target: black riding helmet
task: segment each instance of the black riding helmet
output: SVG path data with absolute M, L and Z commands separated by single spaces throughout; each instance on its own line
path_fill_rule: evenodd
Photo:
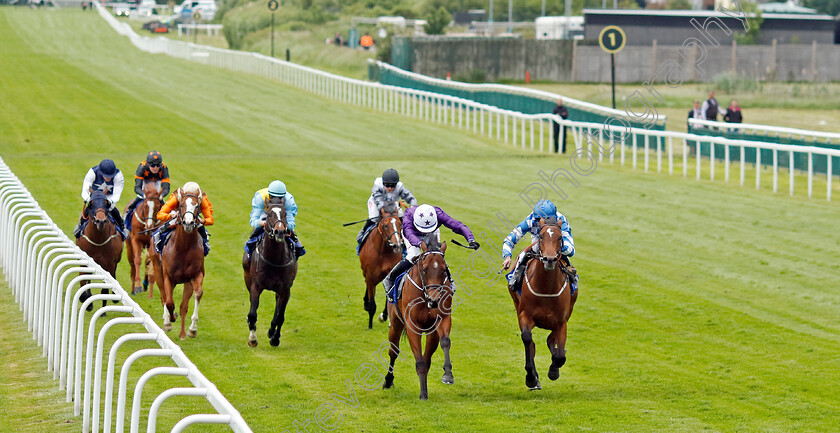
M 382 179 L 383 184 L 387 187 L 394 187 L 399 181 L 399 174 L 395 169 L 389 168 L 383 172 Z
M 152 151 L 147 154 L 146 161 L 148 165 L 153 166 L 158 166 L 162 164 L 162 157 L 159 151 Z

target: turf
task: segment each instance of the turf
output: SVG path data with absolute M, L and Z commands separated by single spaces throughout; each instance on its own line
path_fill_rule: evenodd
M 421 202 L 435 203 L 473 228 L 496 267 L 500 240 L 488 227 L 499 212 L 514 223 L 529 212 L 518 193 L 540 179 L 538 172 L 570 167 L 568 158 L 523 152 L 466 132 L 337 103 L 262 79 L 139 52 L 92 13 L 0 8 L 0 44 L 4 49 L 0 78 L 0 154 L 61 228 L 70 233 L 80 210 L 79 188 L 86 170 L 107 156 L 129 173 L 150 149 L 162 151 L 176 185 L 197 180 L 217 211 L 197 339 L 179 342 L 185 353 L 239 410 L 255 431 L 284 431 L 312 420 L 308 431 L 317 431 L 315 412 L 326 402 L 337 406 L 341 431 L 624 431 L 826 432 L 840 424 L 836 383 L 840 357 L 838 263 L 837 203 L 672 176 L 601 164 L 576 187 L 560 183 L 568 199 L 546 188 L 568 218 L 575 236 L 582 291 L 569 326 L 568 361 L 556 383 L 546 379 L 549 357 L 543 344 L 536 345 L 543 390 L 529 393 L 524 386 L 523 351 L 511 302 L 503 286 L 477 256 L 451 245 L 446 258 L 459 277 L 462 300 L 453 318 L 454 386 L 440 385 L 441 355 L 433 359 L 429 401 L 421 403 L 412 361 L 398 360 L 395 390 L 364 390 L 353 381 L 355 373 L 387 338 L 384 324 L 368 332 L 362 305 L 363 281 L 354 252 L 356 228 L 342 228 L 340 223 L 363 218 L 371 181 L 385 168 L 394 167 Z M 246 347 L 248 303 L 240 265 L 252 192 L 276 178 L 284 179 L 299 204 L 298 231 L 309 252 L 302 258 L 279 348 L 270 348 L 265 337 L 273 302 L 267 293 L 260 308 L 258 349 Z M 44 369 L 7 293 L 0 297 L 3 308 L 0 363 L 16 366 L 0 373 L 1 431 L 41 432 L 46 424 L 79 423 Z M 138 300 L 154 318 L 160 317 L 160 303 L 141 296 Z M 122 262 L 117 275 L 128 286 L 127 265 Z M 471 261 L 477 269 L 457 272 Z M 535 332 L 539 343 L 547 334 Z

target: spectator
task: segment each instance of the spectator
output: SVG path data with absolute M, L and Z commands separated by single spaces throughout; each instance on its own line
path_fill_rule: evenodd
M 553 128 L 554 150 L 557 154 L 560 150 L 560 134 L 562 129 L 562 153 L 566 153 L 566 134 L 565 127 L 556 122 L 553 122 Z M 562 98 L 559 98 L 556 105 L 552 111 L 552 114 L 560 116 L 563 120 L 569 118 L 567 107 L 564 106 Z
M 337 32 L 334 38 L 334 44 L 338 46 L 342 46 L 343 44 L 343 40 L 342 36 L 340 32 Z
M 713 121 L 717 121 L 718 113 L 724 115 L 725 113 L 717 101 L 714 97 L 714 91 L 709 91 L 709 97 L 703 104 L 701 108 L 702 111 L 705 115 L 705 120 Z
M 724 116 L 724 120 L 729 123 L 742 123 L 742 114 L 739 106 L 736 100 L 733 99 Z
M 369 50 L 374 44 L 374 40 L 373 40 L 372 36 L 369 35 L 369 33 L 365 33 L 365 34 L 360 40 L 360 44 L 365 50 Z
M 705 120 L 705 116 L 700 104 L 699 100 L 694 100 L 693 104 L 693 108 L 688 112 L 688 118 L 691 119 Z M 691 128 L 691 124 L 689 122 L 687 130 L 690 132 Z

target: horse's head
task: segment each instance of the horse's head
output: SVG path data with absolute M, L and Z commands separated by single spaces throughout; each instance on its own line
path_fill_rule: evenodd
M 102 230 L 108 218 L 108 213 L 111 206 L 110 202 L 102 191 L 94 191 L 91 195 L 86 211 L 89 218 L 92 218 L 97 230 Z
M 161 192 L 160 188 L 153 182 L 146 182 L 143 187 L 144 196 L 147 200 L 153 198 L 159 200 Z
M 438 240 L 434 239 L 428 243 L 422 242 L 420 245 L 422 252 L 417 264 L 422 287 L 426 298 L 427 307 L 431 309 L 438 308 L 438 303 L 444 298 L 447 293 L 451 292 L 451 283 L 449 274 L 444 255 L 446 247 L 446 243 L 440 244 Z M 433 294 L 429 292 L 437 292 Z
M 402 237 L 402 221 L 398 214 L 398 210 L 388 211 L 384 207 L 380 213 L 381 218 L 378 227 L 380 234 L 390 248 L 396 253 L 401 252 L 403 244 Z
M 182 190 L 184 189 L 180 189 L 176 192 L 179 196 L 179 209 L 178 213 L 181 224 L 186 232 L 190 232 L 201 224 L 199 217 L 201 210 L 201 203 L 203 198 L 203 194 L 200 189 L 196 192 L 187 193 Z
M 265 231 L 267 236 L 277 242 L 282 242 L 286 234 L 290 233 L 287 224 L 285 202 L 285 197 L 275 197 L 271 196 L 267 203 L 267 214 L 265 222 Z
M 135 217 L 142 222 L 146 230 L 151 229 L 157 221 L 156 216 L 161 207 L 160 198 L 161 190 L 153 183 L 146 183 L 143 188 L 145 200 L 135 209 Z
M 538 241 L 540 254 L 539 259 L 543 263 L 545 270 L 554 270 L 560 257 L 563 244 L 561 228 L 555 218 L 549 218 L 547 219 L 540 219 L 540 229 Z

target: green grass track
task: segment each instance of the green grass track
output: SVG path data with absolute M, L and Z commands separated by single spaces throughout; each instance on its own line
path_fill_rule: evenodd
M 128 174 L 150 149 L 162 151 L 176 186 L 197 180 L 212 200 L 216 213 L 197 339 L 179 343 L 188 356 L 242 414 L 255 432 L 281 432 L 312 420 L 308 432 L 320 431 L 314 420 L 319 405 L 334 402 L 341 417 L 338 431 L 554 432 L 559 431 L 630 432 L 830 432 L 840 426 L 840 286 L 838 203 L 728 185 L 600 165 L 575 188 L 565 184 L 566 201 L 550 192 L 572 224 L 582 288 L 568 332 L 568 361 L 556 383 L 547 380 L 546 330 L 534 333 L 543 391 L 529 393 L 524 386 L 524 355 L 512 304 L 502 283 L 461 273 L 462 302 L 453 317 L 452 352 L 456 384 L 443 386 L 440 351 L 433 360 L 428 402 L 421 402 L 413 361 L 398 361 L 395 390 L 363 390 L 352 381 L 355 372 L 387 338 L 385 324 L 368 331 L 362 305 L 363 281 L 354 249 L 357 227 L 343 228 L 340 223 L 364 218 L 372 179 L 392 166 L 420 201 L 436 204 L 480 233 L 481 250 L 497 259 L 500 240 L 487 227 L 499 211 L 515 223 L 529 212 L 518 192 L 541 179 L 537 172 L 569 167 L 569 159 L 517 150 L 470 133 L 346 105 L 263 79 L 139 51 L 111 30 L 95 13 L 72 10 L 53 11 L 0 7 L 0 154 L 61 228 L 70 234 L 81 207 L 79 193 L 85 171 L 107 156 Z M 259 348 L 246 346 L 248 301 L 240 264 L 252 193 L 277 177 L 285 181 L 299 204 L 298 231 L 307 248 L 292 294 L 279 348 L 270 348 L 265 335 L 273 306 L 271 294 L 264 294 L 258 324 Z M 79 424 L 21 324 L 17 307 L 4 285 L 0 301 L 0 432 L 79 431 Z M 454 271 L 467 264 L 471 252 L 452 247 L 446 256 Z M 142 296 L 136 299 L 156 320 L 162 314 L 159 301 Z M 176 404 L 169 404 L 165 422 L 158 431 L 169 431 L 178 414 Z M 354 384 L 355 402 L 346 404 L 333 394 L 349 398 L 346 380 Z M 118 270 L 120 281 L 128 288 L 128 266 L 124 259 Z M 129 185 L 119 206 L 132 198 Z M 175 400 L 203 407 L 196 399 Z

